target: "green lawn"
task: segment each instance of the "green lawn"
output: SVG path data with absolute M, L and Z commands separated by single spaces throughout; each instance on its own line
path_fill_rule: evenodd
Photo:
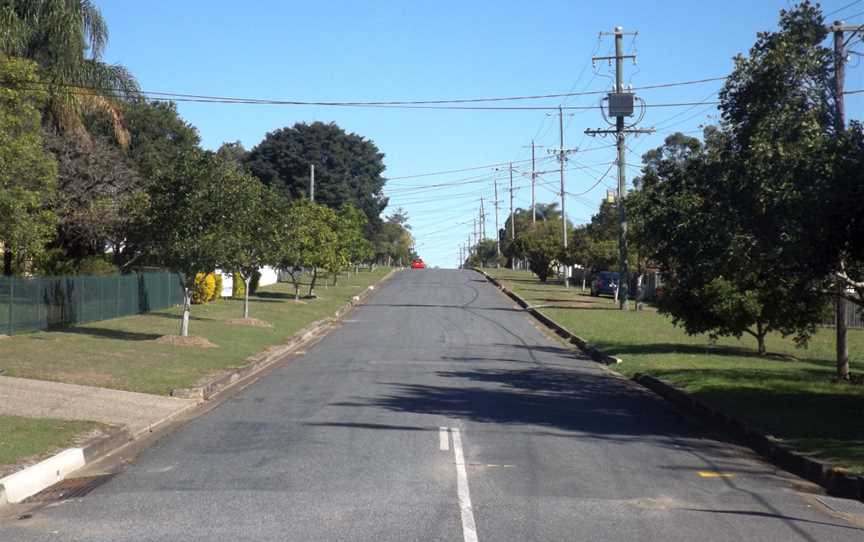
M 0 477 L 10 472 L 10 467 L 31 459 L 35 459 L 74 445 L 78 439 L 90 433 L 100 425 L 93 422 L 59 420 L 51 419 L 39 419 L 11 416 L 0 416 Z
M 526 271 L 486 270 L 533 305 L 545 305 L 540 310 L 603 351 L 624 359 L 614 369 L 628 376 L 641 372 L 651 374 L 682 388 L 718 408 L 784 440 L 802 451 L 864 473 L 864 386 L 831 383 L 834 372 L 834 329 L 820 329 L 806 350 L 798 349 L 791 339 L 772 334 L 767 341 L 768 352 L 790 355 L 795 359 L 757 356 L 755 340 L 748 336 L 739 340 L 725 338 L 712 343 L 707 336 L 689 336 L 649 306 L 643 311 L 620 312 L 611 298 L 582 295 L 580 288 L 565 289 L 561 284 L 542 284 Z M 849 346 L 854 374 L 864 372 L 864 330 L 849 330 Z
M 173 388 L 190 387 L 203 378 L 223 370 L 242 366 L 246 358 L 270 346 L 284 342 L 301 328 L 316 320 L 332 315 L 339 307 L 387 274 L 390 268 L 379 268 L 372 272 L 366 271 L 341 278 L 337 287 L 325 287 L 323 278 L 316 286 L 317 299 L 294 303 L 292 285 L 282 283 L 262 288 L 250 301 L 250 317 L 270 322 L 273 328 L 254 327 L 228 324 L 227 320 L 242 318 L 242 302 L 230 299 L 193 307 L 189 334 L 204 337 L 216 344 L 218 348 L 183 347 L 159 344 L 153 341 L 163 335 L 176 335 L 179 331 L 179 308 L 142 315 L 92 323 L 60 331 L 38 332 L 13 336 L 0 342 L 0 369 L 10 376 L 49 380 L 158 394 L 169 394 Z

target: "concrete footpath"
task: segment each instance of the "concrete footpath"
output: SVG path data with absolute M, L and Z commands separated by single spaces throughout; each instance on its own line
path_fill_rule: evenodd
M 62 480 L 100 455 L 139 437 L 198 404 L 196 400 L 160 396 L 87 386 L 0 376 L 0 415 L 92 421 L 108 424 L 111 428 L 91 438 L 80 446 L 66 449 L 36 464 L 26 467 L 0 479 L 0 507 L 10 503 L 19 503 L 42 490 Z
M 0 377 L 0 415 L 10 415 L 27 417 L 93 421 L 126 428 L 133 437 L 197 404 L 196 400 L 146 394 L 88 386 L 10 377 Z

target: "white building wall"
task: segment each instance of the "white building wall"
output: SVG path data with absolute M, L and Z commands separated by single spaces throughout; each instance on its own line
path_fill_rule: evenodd
M 278 277 L 277 273 L 275 269 L 269 266 L 265 266 L 259 270 L 261 277 L 259 281 L 259 286 L 265 286 L 275 284 L 278 282 Z
M 259 281 L 259 286 L 265 286 L 275 284 L 278 282 L 278 273 L 273 267 L 265 266 L 259 270 L 261 277 Z M 222 297 L 224 298 L 233 296 L 233 274 L 217 270 L 216 272 L 222 273 L 223 282 Z

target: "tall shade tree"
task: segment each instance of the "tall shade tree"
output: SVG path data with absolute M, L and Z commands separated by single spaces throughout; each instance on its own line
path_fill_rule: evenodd
M 90 111 L 104 111 L 111 116 L 116 139 L 123 147 L 129 143 L 129 134 L 123 123 L 121 100 L 138 95 L 139 89 L 134 77 L 122 66 L 107 64 L 101 60 L 108 41 L 108 28 L 98 8 L 90 0 L 4 0 L 0 5 L 0 52 L 33 60 L 39 67 L 41 79 L 48 93 L 46 117 L 61 131 L 73 134 L 85 140 L 89 138 L 83 120 L 83 114 Z
M 127 240 L 128 234 L 142 205 L 146 204 L 146 196 L 140 176 L 123 152 L 103 139 L 94 137 L 88 144 L 71 135 L 59 135 L 48 129 L 44 135 L 47 149 L 53 153 L 58 163 L 58 195 L 55 209 L 60 220 L 57 244 L 71 260 L 80 261 L 88 257 L 105 254 L 106 250 L 110 250 L 118 266 L 126 262 Z
M 38 256 L 53 236 L 57 216 L 50 210 L 55 191 L 57 170 L 56 163 L 51 154 L 44 150 L 40 124 L 40 109 L 47 96 L 38 84 L 35 64 L 22 59 L 13 59 L 0 55 L 0 79 L 5 83 L 0 88 L 0 242 L 4 256 L 3 273 L 10 276 L 16 266 L 20 268 L 25 260 Z
M 196 128 L 179 116 L 175 103 L 151 101 L 136 99 L 122 103 L 122 115 L 124 124 L 130 135 L 130 142 L 125 152 L 145 182 L 155 177 L 165 170 L 170 170 L 177 159 L 200 145 L 200 137 Z M 87 127 L 91 134 L 108 138 L 112 135 L 114 127 L 113 116 L 102 112 L 88 116 Z
M 752 335 L 756 339 L 760 355 L 767 352 L 766 338 L 771 331 L 794 336 L 803 345 L 824 315 L 825 297 L 821 291 L 798 283 L 778 266 L 776 249 L 762 241 L 751 225 L 752 211 L 741 207 L 742 195 L 729 186 L 736 182 L 734 161 L 726 151 L 728 134 L 708 131 L 705 147 L 693 152 L 684 160 L 668 158 L 654 171 L 646 170 L 640 203 L 635 210 L 642 224 L 642 241 L 650 250 L 651 259 L 658 263 L 664 275 L 664 294 L 658 301 L 658 308 L 691 334 L 708 333 L 711 337 Z M 749 186 L 757 198 L 763 188 Z
M 412 257 L 412 248 L 414 244 L 414 240 L 409 230 L 406 226 L 387 219 L 373 239 L 374 248 L 376 260 L 386 265 L 406 265 Z
M 238 191 L 248 179 L 232 164 L 216 158 L 212 153 L 191 150 L 176 162 L 174 169 L 160 173 L 149 190 L 151 205 L 144 224 L 135 230 L 142 238 L 136 240 L 134 244 L 147 250 L 150 261 L 176 272 L 184 289 L 184 304 L 180 335 L 188 337 L 192 293 L 196 275 L 200 273 L 207 274 L 224 265 L 236 234 L 232 215 L 237 206 Z
M 315 166 L 315 201 L 336 210 L 345 203 L 351 203 L 363 211 L 371 222 L 380 222 L 379 216 L 387 202 L 382 192 L 386 180 L 381 176 L 384 170 L 383 155 L 372 141 L 353 133 L 347 133 L 334 123 L 315 122 L 311 124 L 300 123 L 267 134 L 263 141 L 251 150 L 245 158 L 247 167 L 266 185 L 277 189 L 291 201 L 310 196 L 310 167 Z
M 736 57 L 735 68 L 720 94 L 722 121 L 726 200 L 736 208 L 743 231 L 736 239 L 735 247 L 741 252 L 758 253 L 764 260 L 766 270 L 798 292 L 797 300 L 818 303 L 831 290 L 842 295 L 846 290 L 845 281 L 832 285 L 832 278 L 842 265 L 842 237 L 824 228 L 828 225 L 840 225 L 832 220 L 837 210 L 830 205 L 831 194 L 861 176 L 838 180 L 838 167 L 845 158 L 841 149 L 845 128 L 837 130 L 835 112 L 833 49 L 824 45 L 828 32 L 819 6 L 806 1 L 781 12 L 778 31 L 761 33 L 747 56 Z M 848 378 L 848 361 L 838 357 L 838 377 Z M 858 200 L 858 213 L 864 212 L 864 205 Z M 818 321 L 820 316 L 811 311 L 811 316 Z

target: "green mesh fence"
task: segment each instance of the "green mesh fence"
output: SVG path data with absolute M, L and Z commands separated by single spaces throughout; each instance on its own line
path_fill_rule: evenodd
M 166 308 L 183 303 L 182 289 L 177 274 L 163 272 L 144 273 L 103 277 L 83 276 L 36 277 L 32 278 L 12 277 L 0 277 L 0 333 L 10 334 L 65 327 L 83 323 L 133 315 Z

